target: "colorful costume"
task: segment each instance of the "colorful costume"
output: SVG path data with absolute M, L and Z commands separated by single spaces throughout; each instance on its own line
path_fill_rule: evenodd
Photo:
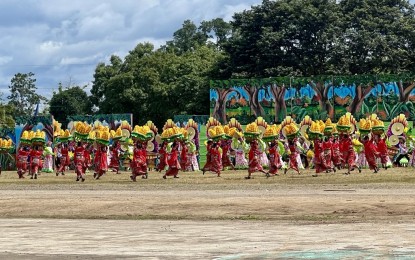
M 31 175 L 31 179 L 37 179 L 38 174 L 39 170 L 40 169 L 42 168 L 41 161 L 42 151 L 34 149 L 32 149 L 29 155 L 30 155 L 30 163 Z
M 85 162 L 85 156 L 84 158 L 85 152 L 85 148 L 81 145 L 80 145 L 76 147 L 75 152 L 74 162 L 75 164 L 75 170 L 77 177 L 76 181 L 82 180 L 82 182 L 85 181 L 85 169 L 86 171 Z
M 334 165 L 336 167 L 337 167 L 339 170 L 342 164 L 342 157 L 340 151 L 340 146 L 339 141 L 336 137 L 335 139 L 334 137 L 331 149 L 331 154 L 332 158 L 331 158 Z
M 178 160 L 178 143 L 174 144 L 173 145 L 172 151 L 168 154 L 168 158 L 167 160 L 169 168 L 168 169 L 163 177 L 165 180 L 166 178 L 166 176 L 173 176 L 176 178 L 178 178 L 178 174 L 180 169 L 180 164 Z
M 224 140 L 221 142 L 222 156 L 222 166 L 224 170 L 226 166 L 227 167 L 231 167 L 232 171 L 234 168 L 234 166 L 230 158 L 231 142 L 231 140 Z
M 366 138 L 362 140 L 362 142 L 364 146 L 364 153 L 370 169 L 375 171 L 376 173 L 378 169 L 376 162 L 376 157 L 378 154 L 376 147 L 372 139 L 368 138 Z
M 272 144 L 269 150 L 269 163 L 270 161 L 269 169 L 269 173 L 272 174 L 277 174 L 279 168 L 280 169 L 282 166 L 281 161 L 281 157 L 278 150 L 278 146 L 277 143 L 273 143 L 275 144 Z
M 342 152 L 343 160 L 344 158 L 344 163 L 348 165 L 348 173 L 350 173 L 350 171 L 354 170 L 355 166 L 356 166 L 355 162 L 356 160 L 355 151 L 354 151 L 351 137 L 347 135 L 344 135 L 340 141 L 340 151 Z
M 318 173 L 324 172 L 326 168 L 324 167 L 323 162 L 323 145 L 321 141 L 322 140 L 317 139 L 315 140 L 314 141 L 314 162 L 315 172 Z
M 159 159 L 158 164 L 156 170 L 160 172 L 164 170 L 167 165 L 167 150 L 166 152 L 167 146 L 167 142 L 163 142 L 162 146 L 161 147 L 158 152 L 159 156 Z
M 136 147 L 134 150 L 133 160 L 131 165 L 132 169 L 132 174 L 131 179 L 136 182 L 136 177 L 138 176 L 142 176 L 142 178 L 146 178 L 148 177 L 147 172 L 147 153 L 146 149 L 143 145 L 142 147 Z
M 42 170 L 43 172 L 52 173 L 53 171 L 53 151 L 49 144 L 45 149 L 43 153 L 44 159 L 45 157 L 44 164 Z
M 233 139 L 232 144 L 232 145 L 235 150 L 235 168 L 238 169 L 244 169 L 248 168 L 248 162 L 245 156 L 245 152 L 249 150 L 249 146 L 244 140 L 240 139 L 241 140 L 235 139 Z
M 329 171 L 335 167 L 333 167 L 332 158 L 332 143 L 330 139 L 326 139 L 328 140 L 323 141 L 322 148 L 323 146 L 323 158 L 322 156 L 323 161 L 323 165 L 326 170 Z
M 249 155 L 248 160 L 249 158 L 248 167 L 248 177 L 245 177 L 249 179 L 250 178 L 252 173 L 258 171 L 265 173 L 260 162 L 260 157 L 262 153 L 259 149 L 258 146 L 258 142 L 257 140 L 253 140 L 250 145 Z
M 28 163 L 29 151 L 22 147 L 22 148 L 19 149 L 17 156 L 17 171 L 19 178 L 24 178 L 24 174 L 25 174 L 28 168 Z

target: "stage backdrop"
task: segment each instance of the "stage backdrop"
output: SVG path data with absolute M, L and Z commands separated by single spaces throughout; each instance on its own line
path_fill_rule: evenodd
M 375 112 L 383 120 L 390 120 L 401 113 L 405 114 L 409 120 L 415 120 L 415 75 L 402 74 L 402 75 L 368 75 L 344 76 L 292 77 L 257 79 L 210 80 L 210 115 L 216 118 L 223 123 L 228 122 L 230 118 L 234 117 L 242 124 L 250 123 L 260 116 L 264 117 L 267 122 L 280 122 L 289 114 L 299 123 L 307 114 L 314 119 L 325 119 L 329 116 L 332 120 L 336 120 L 346 112 L 350 112 L 358 119 Z

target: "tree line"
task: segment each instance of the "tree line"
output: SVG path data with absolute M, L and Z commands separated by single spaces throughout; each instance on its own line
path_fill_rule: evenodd
M 198 25 L 189 20 L 184 21 L 182 27 L 173 33 L 172 39 L 157 49 L 149 42 L 140 43 L 123 58 L 113 55 L 108 62 L 96 65 L 91 93 L 86 93 L 82 86 L 58 86 L 58 90 L 48 102 L 50 114 L 62 122 L 68 114 L 114 113 L 133 113 L 135 123 L 144 123 L 149 119 L 161 126 L 169 118 L 182 114 L 209 114 L 209 79 L 256 78 L 291 76 L 377 74 L 397 74 L 405 72 L 415 72 L 415 7 L 406 0 L 263 0 L 262 3 L 240 13 L 235 13 L 231 21 L 227 22 L 220 18 L 202 22 Z M 11 115 L 27 115 L 34 112 L 35 104 L 46 100 L 36 92 L 34 73 L 17 73 L 9 85 L 11 92 L 8 104 Z

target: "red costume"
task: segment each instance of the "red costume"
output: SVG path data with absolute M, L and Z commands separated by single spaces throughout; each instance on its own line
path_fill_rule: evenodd
M 164 170 L 167 165 L 167 153 L 166 149 L 167 143 L 164 142 L 158 153 L 159 153 L 159 161 L 157 167 L 157 171 L 161 172 L 162 171 Z
M 269 149 L 269 160 L 270 164 L 269 173 L 273 174 L 277 174 L 279 168 L 280 169 L 282 165 L 280 158 L 280 155 L 278 151 L 278 145 L 276 144 Z
M 147 178 L 147 153 L 146 148 L 140 147 L 141 148 L 136 147 L 134 150 L 132 165 L 132 180 L 135 181 L 136 176 L 143 176 L 143 178 Z
M 85 158 L 84 156 L 85 152 L 85 148 L 82 146 L 77 146 L 75 150 L 75 155 L 74 159 L 75 167 L 75 171 L 77 175 L 77 180 L 78 182 L 81 178 L 83 182 L 85 180 L 85 176 L 84 178 L 86 168 L 85 165 Z
M 180 160 L 181 169 L 184 171 L 186 171 L 188 162 L 187 154 L 188 152 L 188 148 L 186 144 L 185 143 L 181 143 L 181 147 Z
M 66 145 L 66 147 L 64 146 L 61 151 L 63 157 L 65 157 L 65 162 L 64 160 L 65 164 L 64 162 L 65 166 L 64 164 L 65 167 L 70 165 L 69 149 Z
M 212 142 L 208 142 L 206 152 L 207 150 L 206 157 L 206 161 L 205 165 L 202 170 L 204 174 L 205 171 L 210 171 L 212 162 L 211 161 L 211 157 L 210 153 L 211 147 L 213 143 Z
M 95 149 L 94 160 L 94 169 L 95 173 L 94 175 L 98 174 L 100 170 L 100 164 L 101 156 L 101 152 L 99 148 L 96 151 Z
M 91 153 L 89 149 L 88 148 L 84 150 L 84 154 L 85 164 L 84 163 L 85 168 L 84 173 L 91 165 Z
M 37 179 L 37 175 L 39 170 L 41 167 L 41 161 L 42 151 L 32 149 L 29 155 L 30 155 L 30 166 L 32 178 L 33 178 L 34 175 L 34 178 Z
M 368 138 L 364 138 L 361 142 L 363 143 L 364 147 L 364 151 L 366 159 L 368 163 L 370 169 L 373 170 L 377 171 L 376 156 L 378 153 L 376 149 L 376 147 L 372 139 L 370 139 L 367 137 Z
M 225 140 L 221 142 L 222 154 L 222 165 L 223 169 L 226 167 L 231 167 L 233 170 L 234 168 L 234 166 L 230 158 L 231 142 L 231 140 Z
M 111 154 L 111 156 L 109 168 L 110 168 L 116 171 L 117 174 L 119 170 L 119 151 L 117 147 L 112 147 Z
M 321 141 L 322 140 L 317 139 L 315 140 L 314 141 L 314 162 L 316 173 L 320 173 L 324 171 L 326 169 L 323 164 L 323 145 Z
M 323 165 L 326 170 L 329 170 L 333 168 L 332 157 L 332 143 L 330 139 L 327 140 L 322 143 L 323 151 L 323 158 L 322 156 L 323 162 L 322 160 Z
M 17 171 L 20 179 L 25 177 L 23 176 L 26 172 L 28 168 L 28 161 L 29 151 L 25 151 L 24 148 L 20 148 L 17 155 Z
M 264 171 L 260 163 L 259 157 L 260 159 L 261 152 L 258 148 L 258 144 L 256 140 L 255 140 L 251 142 L 251 146 L 249 152 L 248 173 L 250 174 L 257 171 Z
M 340 150 L 342 154 L 343 158 L 345 164 L 349 164 L 348 165 L 349 172 L 351 170 L 354 170 L 355 166 L 356 158 L 355 152 L 353 148 L 353 144 L 350 136 L 343 136 L 340 141 Z
M 108 170 L 108 166 L 107 147 L 105 146 L 101 146 L 97 152 L 96 154 L 96 158 L 94 160 L 96 164 L 96 174 L 94 174 L 94 178 L 95 176 L 97 180 L 98 179 Z
M 298 167 L 297 157 L 298 155 L 296 144 L 296 141 L 294 140 L 291 141 L 290 140 L 288 146 L 290 151 L 289 160 L 289 168 L 293 169 L 298 172 L 299 172 Z
M 388 151 L 387 146 L 385 140 L 385 139 L 379 137 L 376 148 L 379 153 L 380 158 L 382 165 L 386 165 L 388 161 Z
M 177 175 L 180 169 L 180 165 L 178 159 L 178 154 L 177 143 L 176 145 L 169 154 L 167 160 L 169 168 L 168 169 L 163 177 L 164 178 L 166 178 L 166 176 L 173 176 L 177 179 Z
M 331 151 L 332 157 L 332 161 L 335 167 L 340 167 L 342 163 L 342 159 L 340 151 L 340 145 L 338 139 L 334 139 L 332 144 Z

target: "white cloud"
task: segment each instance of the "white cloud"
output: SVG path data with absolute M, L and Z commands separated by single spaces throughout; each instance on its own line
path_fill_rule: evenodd
M 189 19 L 198 24 L 203 20 L 207 20 L 219 17 L 230 20 L 234 12 L 248 8 L 253 4 L 260 4 L 261 0 L 154 0 L 87 0 L 53 0 L 26 0 L 22 1 L 2 0 L 0 4 L 0 58 L 0 89 L 7 88 L 14 74 L 34 72 L 36 78 L 39 91 L 50 97 L 52 89 L 56 89 L 59 82 L 71 82 L 81 85 L 86 85 L 93 80 L 93 73 L 98 62 L 108 62 L 110 55 L 115 54 L 123 57 L 140 42 L 152 42 L 156 48 L 172 38 L 173 33 L 180 28 L 184 20 Z
M 8 63 L 13 60 L 13 57 L 9 56 L 0 56 L 0 65 L 4 65 Z

